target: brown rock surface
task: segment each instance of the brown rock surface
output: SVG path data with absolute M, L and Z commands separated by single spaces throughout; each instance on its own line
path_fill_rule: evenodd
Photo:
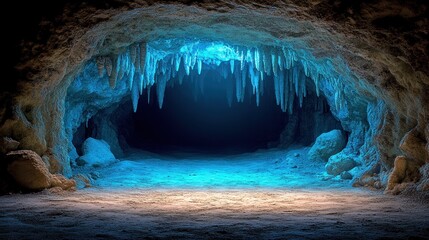
M 0 154 L 5 154 L 11 151 L 13 151 L 17 149 L 20 143 L 17 141 L 12 139 L 12 138 L 7 137 L 4 137 L 0 138 Z
M 28 190 L 41 190 L 52 187 L 59 187 L 63 190 L 74 190 L 76 185 L 75 180 L 71 180 L 66 178 L 62 175 L 58 174 L 53 174 L 49 173 L 45 163 L 43 162 L 42 158 L 33 151 L 29 150 L 20 150 L 18 151 L 14 151 L 7 154 L 7 161 L 10 162 L 8 166 L 8 172 L 19 185 Z
M 75 180 L 65 178 L 63 175 L 59 174 L 53 174 L 50 179 L 51 187 L 59 187 L 63 190 L 75 190 L 76 184 Z
M 8 166 L 8 171 L 11 176 L 23 187 L 27 189 L 34 190 L 41 190 L 52 186 L 50 181 L 51 175 L 45 165 L 40 156 L 34 152 L 30 150 L 20 150 L 18 151 L 14 151 L 7 154 L 7 157 L 10 162 Z

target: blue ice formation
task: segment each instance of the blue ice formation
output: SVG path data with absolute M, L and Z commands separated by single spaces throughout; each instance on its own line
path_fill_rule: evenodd
M 235 84 L 227 84 L 227 97 L 230 105 L 235 91 L 235 97 L 238 103 L 243 101 L 246 87 L 251 86 L 253 93 L 256 97 L 256 104 L 259 105 L 260 96 L 263 92 L 263 83 L 270 75 L 274 82 L 274 88 L 277 105 L 281 107 L 282 111 L 292 113 L 294 100 L 296 95 L 301 107 L 304 98 L 307 94 L 308 81 L 313 81 L 318 97 L 320 93 L 320 84 L 322 80 L 327 81 L 334 91 L 334 106 L 337 111 L 344 106 L 344 88 L 342 80 L 344 76 L 335 71 L 330 60 L 324 60 L 317 62 L 310 60 L 305 51 L 298 51 L 286 46 L 238 46 L 220 42 L 188 41 L 183 40 L 159 40 L 147 43 L 133 44 L 116 56 L 99 56 L 96 61 L 100 77 L 108 74 L 110 86 L 114 89 L 117 81 L 126 78 L 131 92 L 133 108 L 136 112 L 139 98 L 145 90 L 150 94 L 151 87 L 155 85 L 160 109 L 162 108 L 165 89 L 169 81 L 182 83 L 185 76 L 203 75 L 206 70 L 216 69 L 224 79 L 235 82 Z

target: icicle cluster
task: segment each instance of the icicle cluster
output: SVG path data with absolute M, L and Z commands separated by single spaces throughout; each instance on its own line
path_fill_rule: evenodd
M 186 75 L 192 80 L 209 69 L 217 68 L 221 76 L 227 80 L 227 94 L 228 104 L 232 104 L 234 89 L 237 102 L 243 102 L 247 87 L 251 87 L 253 93 L 256 97 L 256 104 L 259 105 L 260 98 L 264 90 L 263 82 L 267 79 L 273 79 L 276 102 L 281 107 L 282 111 L 292 113 L 295 96 L 302 107 L 303 99 L 307 94 L 307 81 L 313 80 L 318 97 L 320 93 L 319 84 L 322 77 L 335 87 L 335 106 L 337 110 L 341 108 L 344 101 L 341 78 L 324 75 L 326 69 L 298 56 L 294 50 L 284 47 L 233 47 L 227 46 L 215 49 L 200 49 L 182 47 L 179 51 L 169 52 L 156 49 L 145 43 L 132 45 L 119 55 L 99 57 L 96 60 L 100 77 L 107 73 L 110 85 L 114 89 L 117 81 L 124 78 L 128 80 L 131 93 L 134 112 L 137 110 L 137 106 L 140 95 L 146 90 L 150 100 L 150 88 L 155 85 L 159 105 L 162 109 L 165 89 L 169 80 L 177 81 L 180 85 Z M 199 81 L 199 88 L 203 91 L 203 81 Z

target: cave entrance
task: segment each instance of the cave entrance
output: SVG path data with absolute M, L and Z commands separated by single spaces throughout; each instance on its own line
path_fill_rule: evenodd
M 96 167 L 102 176 L 98 182 L 99 186 L 168 187 L 193 187 L 197 186 L 244 187 L 254 186 L 277 187 L 305 184 L 321 179 L 324 174 L 324 162 L 313 162 L 306 157 L 309 147 L 320 134 L 342 128 L 340 123 L 333 115 L 327 98 L 319 88 L 320 73 L 313 71 L 305 60 L 299 60 L 293 51 L 285 48 L 267 47 L 262 48 L 233 46 L 223 43 L 158 41 L 147 45 L 133 45 L 115 58 L 99 57 L 88 64 L 81 75 L 70 85 L 68 97 L 68 107 L 81 111 L 81 125 L 73 131 L 72 143 L 76 149 L 74 158 L 76 171 L 90 171 Z M 74 98 L 82 93 L 82 87 L 87 88 L 93 101 L 87 106 Z M 111 154 L 103 153 L 102 148 L 112 151 L 121 161 L 115 162 Z M 341 96 L 336 93 L 335 100 L 337 105 L 341 105 Z

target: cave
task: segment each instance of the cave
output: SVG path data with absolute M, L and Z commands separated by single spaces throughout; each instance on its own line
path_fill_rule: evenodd
M 0 99 L 0 220 L 0 238 L 11 239 L 57 238 L 66 239 L 121 239 L 140 238 L 171 239 L 219 238 L 304 239 L 426 239 L 429 234 L 429 132 L 428 5 L 422 1 L 364 1 L 357 3 L 345 1 L 186 1 L 86 1 L 76 2 L 63 0 L 53 4 L 17 1 L 7 6 L 16 18 L 7 28 L 22 30 L 8 39 L 8 64 Z

